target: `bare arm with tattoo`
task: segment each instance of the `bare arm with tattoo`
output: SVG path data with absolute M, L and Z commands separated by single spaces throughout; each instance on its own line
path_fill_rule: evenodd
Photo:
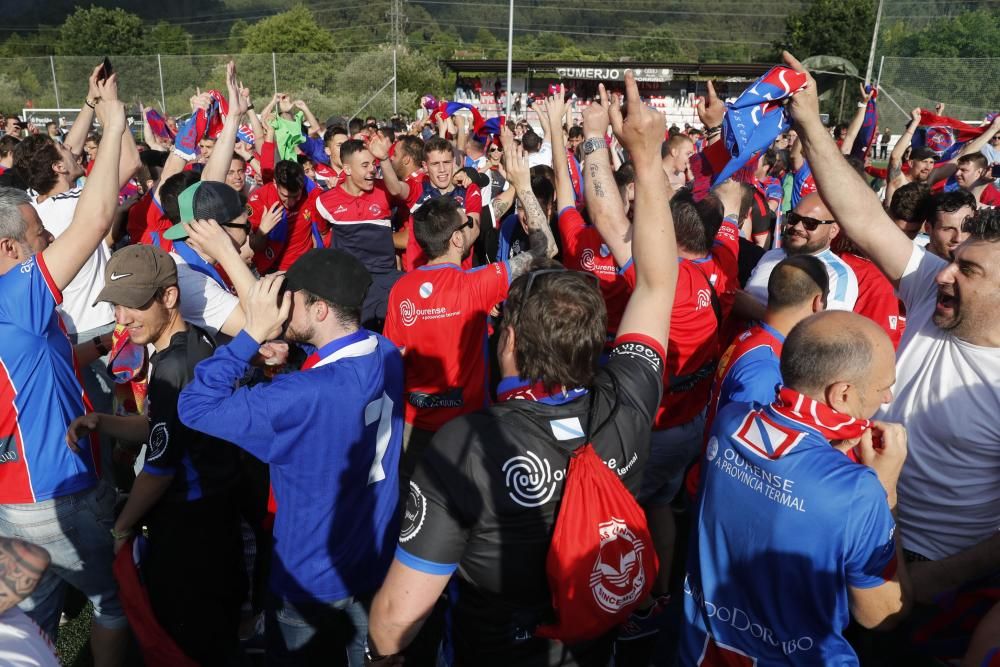
M 49 553 L 42 548 L 23 541 L 11 538 L 0 538 L 0 613 L 6 612 L 30 595 L 37 585 L 50 561 Z
M 512 133 L 504 127 L 501 132 L 501 141 L 504 147 L 504 161 L 508 179 L 512 185 L 525 213 L 526 226 L 529 237 L 529 246 L 533 245 L 530 241 L 536 232 L 542 232 L 545 243 L 540 256 L 552 257 L 556 254 L 557 248 L 546 213 L 542 209 L 531 187 L 531 178 L 528 157 L 522 148 L 514 144 Z M 532 246 L 529 252 L 536 253 L 536 249 Z
M 625 214 L 624 206 L 615 183 L 609 153 L 607 149 L 599 149 L 585 156 L 585 197 L 590 219 L 611 251 L 617 265 L 623 268 L 632 258 L 632 228 Z M 609 112 L 611 103 L 602 83 L 599 87 L 600 101 L 596 101 L 585 110 L 583 120 L 585 139 L 603 139 L 610 121 Z

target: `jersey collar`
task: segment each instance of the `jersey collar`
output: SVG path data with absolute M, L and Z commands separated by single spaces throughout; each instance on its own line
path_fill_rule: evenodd
M 564 386 L 554 392 L 548 391 L 542 382 L 533 383 L 523 378 L 513 376 L 502 379 L 497 388 L 497 397 L 499 402 L 518 399 L 530 400 L 549 405 L 562 405 L 573 401 L 588 394 L 588 390 L 584 387 L 568 388 Z
M 355 332 L 335 339 L 317 350 L 308 357 L 302 366 L 302 370 L 307 370 L 311 368 L 324 365 L 346 356 L 356 356 L 349 353 L 348 347 L 369 340 L 369 332 L 363 328 Z M 360 345 L 358 352 L 362 354 L 371 350 L 362 350 Z

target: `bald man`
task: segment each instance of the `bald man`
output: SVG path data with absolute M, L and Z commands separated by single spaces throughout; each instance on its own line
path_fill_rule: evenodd
M 840 232 L 840 227 L 818 193 L 813 193 L 802 198 L 792 211 L 786 214 L 781 237 L 782 247 L 768 251 L 756 266 L 745 287 L 745 291 L 762 305 L 766 306 L 768 301 L 767 286 L 771 272 L 781 260 L 790 255 L 809 254 L 823 262 L 829 277 L 829 294 L 827 310 L 853 311 L 858 295 L 858 283 L 856 275 L 849 265 L 831 251 L 830 245 Z
M 698 499 L 696 539 L 692 545 L 685 584 L 685 615 L 680 664 L 858 664 L 858 658 L 841 633 L 853 616 L 864 628 L 884 628 L 905 614 L 910 604 L 910 582 L 895 536 L 896 482 L 906 456 L 906 432 L 901 425 L 868 421 L 882 403 L 891 401 L 895 373 L 893 347 L 886 334 L 870 320 L 852 313 L 825 312 L 808 317 L 793 328 L 784 342 L 780 365 L 785 384 L 774 403 L 766 406 L 733 403 L 719 411 L 702 463 L 702 491 Z

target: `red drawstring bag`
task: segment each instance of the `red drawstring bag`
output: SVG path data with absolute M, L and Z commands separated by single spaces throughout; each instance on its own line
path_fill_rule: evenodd
M 648 595 L 658 572 L 658 560 L 643 511 L 616 473 L 607 467 L 589 442 L 573 452 L 568 468 L 562 500 L 547 558 L 546 569 L 557 621 L 553 624 L 538 627 L 534 635 L 573 644 L 598 637 L 624 622 L 640 602 Z

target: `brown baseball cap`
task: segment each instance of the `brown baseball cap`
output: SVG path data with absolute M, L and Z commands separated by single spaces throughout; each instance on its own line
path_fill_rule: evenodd
M 106 302 L 131 308 L 139 308 L 148 303 L 160 288 L 177 285 L 177 269 L 173 258 L 161 248 L 151 245 L 131 245 L 119 250 L 112 255 L 105 269 L 105 285 L 94 303 Z

